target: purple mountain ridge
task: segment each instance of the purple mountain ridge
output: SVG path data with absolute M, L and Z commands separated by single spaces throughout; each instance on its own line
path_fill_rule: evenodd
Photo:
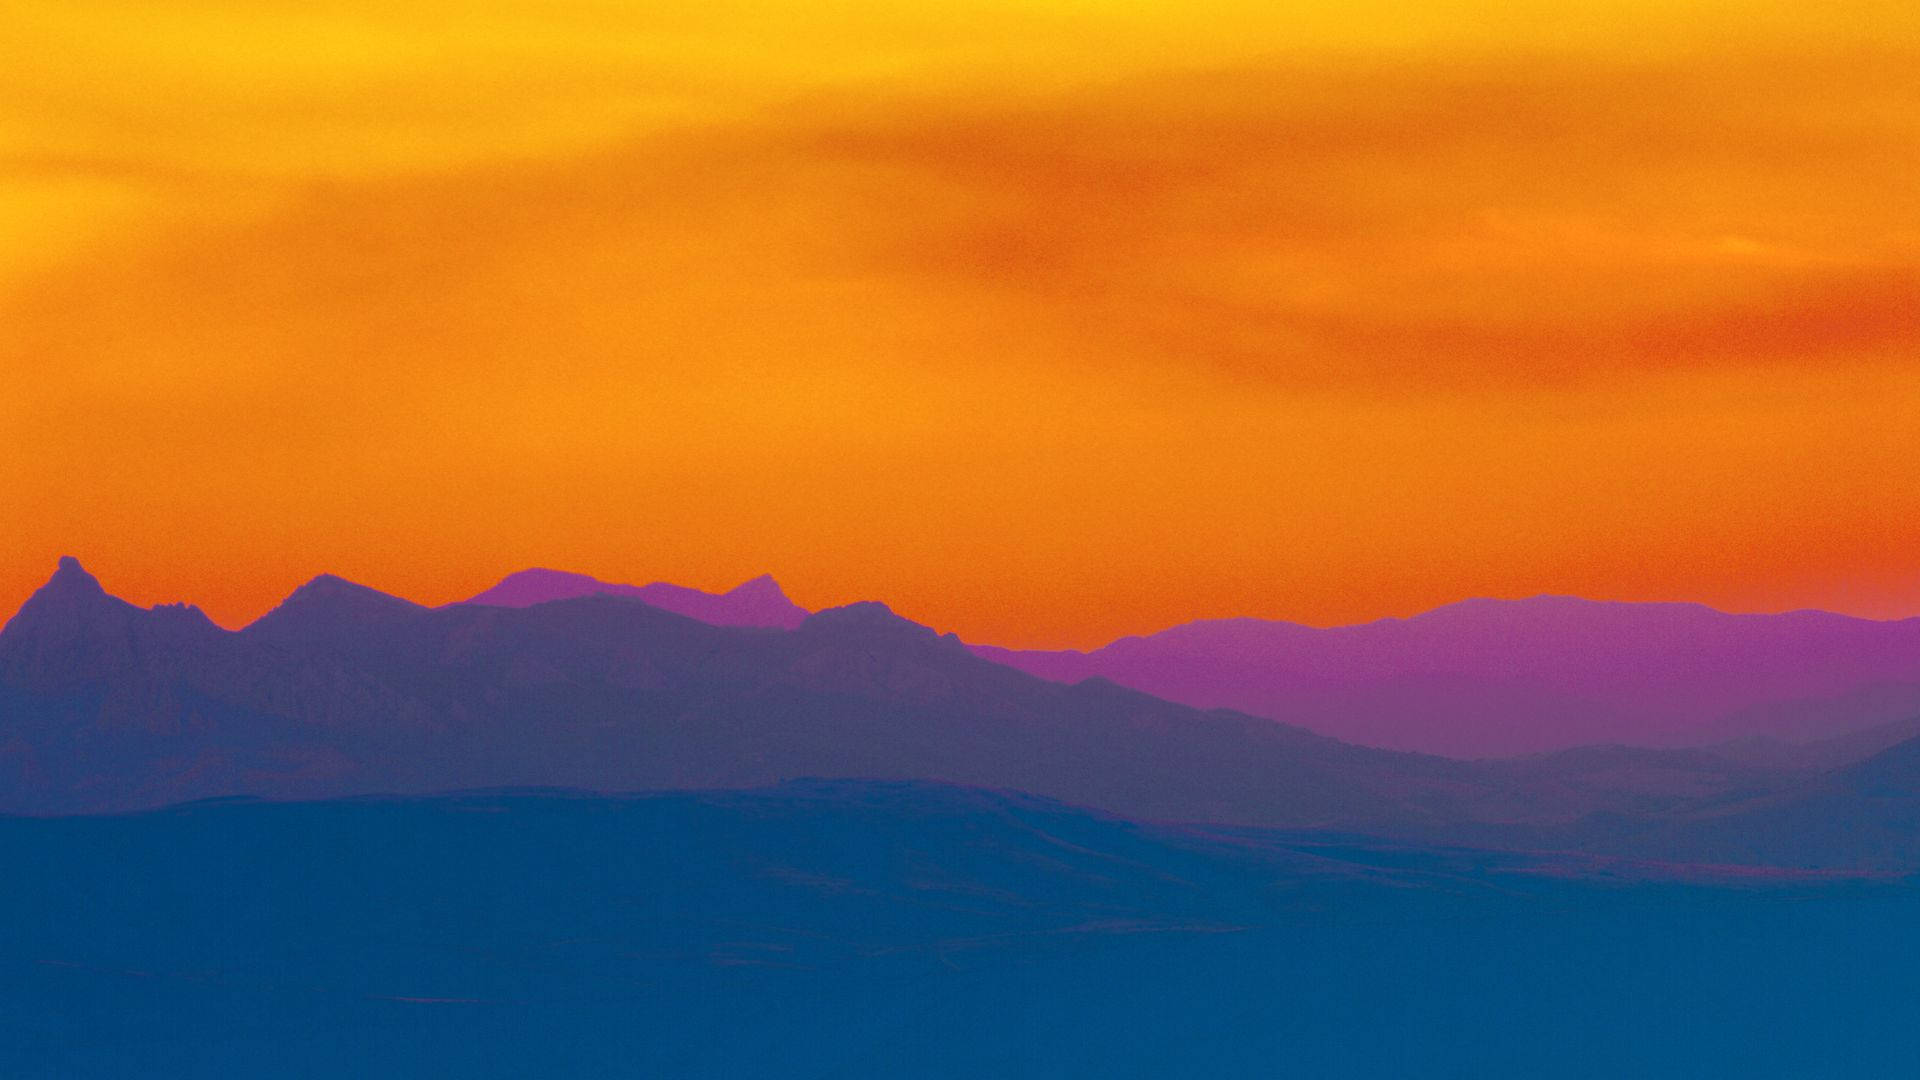
M 1920 619 L 1882 622 L 1811 611 L 1772 615 L 1729 614 L 1694 604 L 1601 602 L 1546 596 L 1520 600 L 1471 599 L 1414 617 L 1325 629 L 1249 618 L 1194 622 L 1145 637 L 1129 637 L 1092 651 L 1019 651 L 976 645 L 976 654 L 1048 679 L 1070 683 L 1094 676 L 1194 707 L 1239 709 L 1361 745 L 1462 757 L 1503 756 L 1609 743 L 1654 747 L 1702 746 L 1735 739 L 1814 740 L 1920 715 Z
M 663 582 L 639 586 L 605 582 L 587 575 L 547 569 L 535 568 L 513 573 L 492 587 L 467 600 L 466 604 L 517 608 L 592 595 L 624 596 L 716 626 L 795 629 L 808 617 L 809 611 L 793 603 L 770 575 L 762 575 L 721 594 Z

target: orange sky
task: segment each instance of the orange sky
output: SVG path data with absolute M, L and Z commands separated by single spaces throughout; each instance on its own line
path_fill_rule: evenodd
M 1880 616 L 1920 613 L 1920 32 L 1910 2 L 1265 2 L 585 0 L 14 0 L 0 46 L 0 606 L 7 613 L 70 552 L 138 603 L 191 599 L 236 626 L 323 570 L 431 603 L 461 598 L 528 564 L 720 588 L 769 570 L 809 607 L 872 597 L 965 638 L 1019 645 L 1088 645 L 1202 616 L 1251 614 L 1326 623 L 1408 613 L 1468 595 L 1564 592 L 1619 599 L 1693 599 L 1740 611 L 1816 606 Z

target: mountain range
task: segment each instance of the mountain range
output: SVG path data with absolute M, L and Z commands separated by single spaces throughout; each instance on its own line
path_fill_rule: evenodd
M 567 574 L 517 575 L 489 598 L 430 608 L 325 574 L 249 626 L 230 632 L 189 605 L 134 606 L 68 558 L 0 634 L 0 1011 L 0 1073 L 13 1078 L 301 1075 L 1026 1076 L 1898 1076 L 1920 1067 L 1909 1015 L 1920 965 L 1920 712 L 1875 726 L 1863 716 L 1699 746 L 1591 745 L 1509 757 L 1469 759 L 1358 745 L 1261 715 L 1165 700 L 1078 665 L 1151 657 L 1195 635 L 1176 630 L 1112 654 L 988 654 L 866 602 L 800 615 L 769 581 L 716 595 L 643 586 L 644 596 Z M 1274 665 L 1293 702 L 1305 670 L 1385 708 L 1403 694 L 1410 727 L 1458 722 L 1422 705 L 1454 686 L 1456 704 L 1522 683 L 1552 695 L 1728 705 L 1740 669 L 1776 698 L 1898 670 L 1899 647 L 1832 617 L 1759 619 L 1538 601 L 1475 604 L 1351 633 L 1235 626 L 1195 637 L 1182 662 L 1140 663 L 1129 678 L 1257 669 L 1277 633 L 1303 642 Z M 1506 713 L 1508 731 L 1550 730 L 1563 711 Z
M 796 629 L 810 613 L 792 602 L 771 575 L 762 575 L 723 593 L 713 593 L 664 582 L 638 586 L 605 582 L 584 574 L 536 568 L 514 573 L 464 603 L 492 606 L 519 607 L 595 595 L 624 596 L 713 625 Z
M 1366 745 L 1469 757 L 1533 753 L 1601 742 L 1660 747 L 1701 746 L 1745 737 L 1807 742 L 1920 714 L 1920 619 L 1880 622 L 1817 612 L 1738 616 L 1691 604 L 1603 603 L 1563 597 L 1465 601 L 1410 618 L 1325 629 L 1248 618 L 1197 622 L 1085 652 L 1043 652 L 980 648 L 980 654 L 1043 677 L 1070 682 L 1094 676 L 1197 707 L 1229 707 Z
M 1772 615 L 1729 614 L 1696 604 L 1600 602 L 1542 595 L 1520 600 L 1472 599 L 1407 618 L 1328 628 L 1249 618 L 1198 621 L 1086 651 L 1014 650 L 976 643 L 976 654 L 1050 680 L 1074 684 L 1093 676 L 1200 709 L 1231 708 L 1358 744 L 1459 757 L 1511 756 L 1606 743 L 1653 747 L 1704 746 L 1736 740 L 1806 742 L 1828 739 L 1920 715 L 1920 619 L 1879 622 L 1811 610 Z M 807 615 L 766 576 L 719 595 L 660 583 L 635 587 L 547 569 L 516 573 L 467 602 L 516 606 L 596 594 L 627 596 L 716 625 L 796 627 Z
M 245 630 L 225 632 L 188 607 L 138 608 L 111 596 L 70 559 L 0 633 L 0 689 L 7 719 L 0 742 L 0 809 L 29 812 L 128 809 L 214 795 L 324 796 L 383 791 L 418 793 L 471 787 L 553 785 L 606 790 L 752 786 L 800 776 L 936 779 L 1024 790 L 1141 816 L 1284 824 L 1367 820 L 1384 804 L 1456 796 L 1461 763 L 1356 748 L 1258 718 L 1194 710 L 1096 680 L 1069 687 L 975 657 L 963 645 L 868 602 L 816 613 L 794 630 L 712 626 L 624 596 L 599 594 L 517 608 L 464 604 L 430 610 L 327 575 L 311 581 Z
M 1705 748 L 1592 747 L 1481 762 L 1360 746 L 1247 713 L 1172 703 L 1095 675 L 1070 684 L 1027 674 L 869 602 L 813 613 L 794 628 L 714 625 L 605 592 L 514 607 L 466 602 L 432 610 L 328 575 L 307 583 L 251 626 L 227 632 L 187 605 L 142 609 L 113 597 L 74 560 L 66 560 L 0 633 L 0 811 L 35 814 L 127 810 L 224 795 L 310 798 L 527 785 L 611 791 L 753 787 L 802 777 L 930 780 L 1028 792 L 1139 819 L 1363 832 L 1418 839 L 1799 865 L 1809 843 L 1781 841 L 1807 820 L 1828 831 L 1819 865 L 1888 866 L 1916 856 L 1898 825 L 1915 801 L 1900 764 L 1917 756 L 1913 718 L 1804 745 L 1746 741 Z M 1533 640 L 1510 663 L 1516 673 L 1560 655 Z M 1471 655 L 1492 659 L 1504 637 L 1487 634 Z M 1856 821 L 1851 833 L 1820 823 Z

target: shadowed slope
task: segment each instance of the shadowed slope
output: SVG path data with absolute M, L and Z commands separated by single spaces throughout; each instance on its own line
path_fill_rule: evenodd
M 1920 866 L 1920 738 L 1915 738 L 1781 792 L 1664 815 L 1599 815 L 1565 828 L 1541 830 L 1523 829 L 1496 836 L 1505 843 L 1546 844 L 1650 858 L 1755 863 L 1794 867 L 1911 870 Z

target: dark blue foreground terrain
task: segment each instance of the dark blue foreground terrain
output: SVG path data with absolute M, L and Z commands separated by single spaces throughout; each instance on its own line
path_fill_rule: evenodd
M 1730 874 L 1605 860 L 1398 846 L 1309 834 L 1149 827 L 1029 798 L 930 785 L 835 782 L 745 792 L 612 798 L 529 792 L 308 803 L 211 802 L 133 816 L 0 820 L 0 1077 L 1357 1077 L 1886 1076 L 1919 1074 L 1920 892 L 1902 879 Z

